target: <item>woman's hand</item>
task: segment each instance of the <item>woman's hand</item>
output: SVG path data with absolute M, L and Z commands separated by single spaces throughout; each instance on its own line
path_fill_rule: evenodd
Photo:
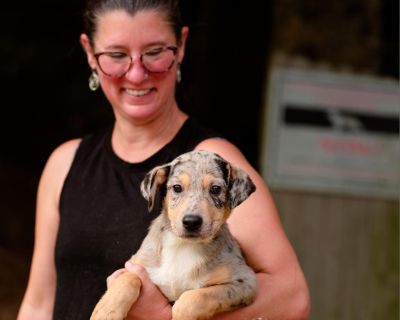
M 128 314 L 127 320 L 157 319 L 162 320 L 170 320 L 172 316 L 171 313 L 171 307 L 168 300 L 166 298 L 157 287 L 153 284 L 144 268 L 139 265 L 135 265 L 128 261 L 125 265 L 125 269 L 118 270 L 107 278 L 107 286 L 119 275 L 124 272 L 130 272 L 136 274 L 140 279 L 142 283 L 140 294 L 138 300 L 133 305 Z

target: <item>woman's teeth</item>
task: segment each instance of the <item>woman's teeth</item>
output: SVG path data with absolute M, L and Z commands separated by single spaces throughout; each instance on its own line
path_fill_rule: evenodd
M 138 96 L 143 96 L 149 93 L 151 89 L 142 90 L 138 90 L 126 89 L 126 91 L 129 95 Z

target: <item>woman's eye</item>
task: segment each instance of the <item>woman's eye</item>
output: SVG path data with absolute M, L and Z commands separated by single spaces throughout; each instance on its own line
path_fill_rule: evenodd
M 210 192 L 213 195 L 219 195 L 221 192 L 222 188 L 220 186 L 214 185 L 212 187 L 211 185 Z
M 174 185 L 173 184 L 173 188 L 172 186 L 174 192 L 177 193 L 181 193 L 183 190 L 182 186 L 178 184 Z
M 149 57 L 153 57 L 157 56 L 164 51 L 163 48 L 159 47 L 161 48 L 155 48 L 145 52 L 144 55 L 148 56 Z
M 109 57 L 115 60 L 122 60 L 127 58 L 128 57 L 127 54 L 120 52 L 111 52 L 107 54 Z

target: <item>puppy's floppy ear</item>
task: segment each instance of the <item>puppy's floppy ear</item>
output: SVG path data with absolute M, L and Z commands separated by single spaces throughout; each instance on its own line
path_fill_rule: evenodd
M 156 167 L 146 174 L 144 179 L 141 184 L 141 191 L 143 196 L 148 202 L 148 208 L 151 213 L 154 206 L 155 198 L 157 192 L 160 188 L 167 180 L 169 175 L 170 169 L 170 165 L 169 164 L 165 165 Z
M 227 164 L 229 174 L 228 191 L 229 197 L 228 204 L 231 209 L 235 208 L 248 198 L 256 189 L 254 184 L 246 172 L 238 167 L 231 164 Z

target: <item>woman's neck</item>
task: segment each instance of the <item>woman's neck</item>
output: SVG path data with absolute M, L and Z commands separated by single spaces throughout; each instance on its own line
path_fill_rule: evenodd
M 186 114 L 176 107 L 169 112 L 165 112 L 153 119 L 139 124 L 128 121 L 124 121 L 121 119 L 117 119 L 113 130 L 112 139 L 112 146 L 115 153 L 123 160 L 132 163 L 137 163 L 145 160 L 153 155 L 173 139 L 187 118 Z

